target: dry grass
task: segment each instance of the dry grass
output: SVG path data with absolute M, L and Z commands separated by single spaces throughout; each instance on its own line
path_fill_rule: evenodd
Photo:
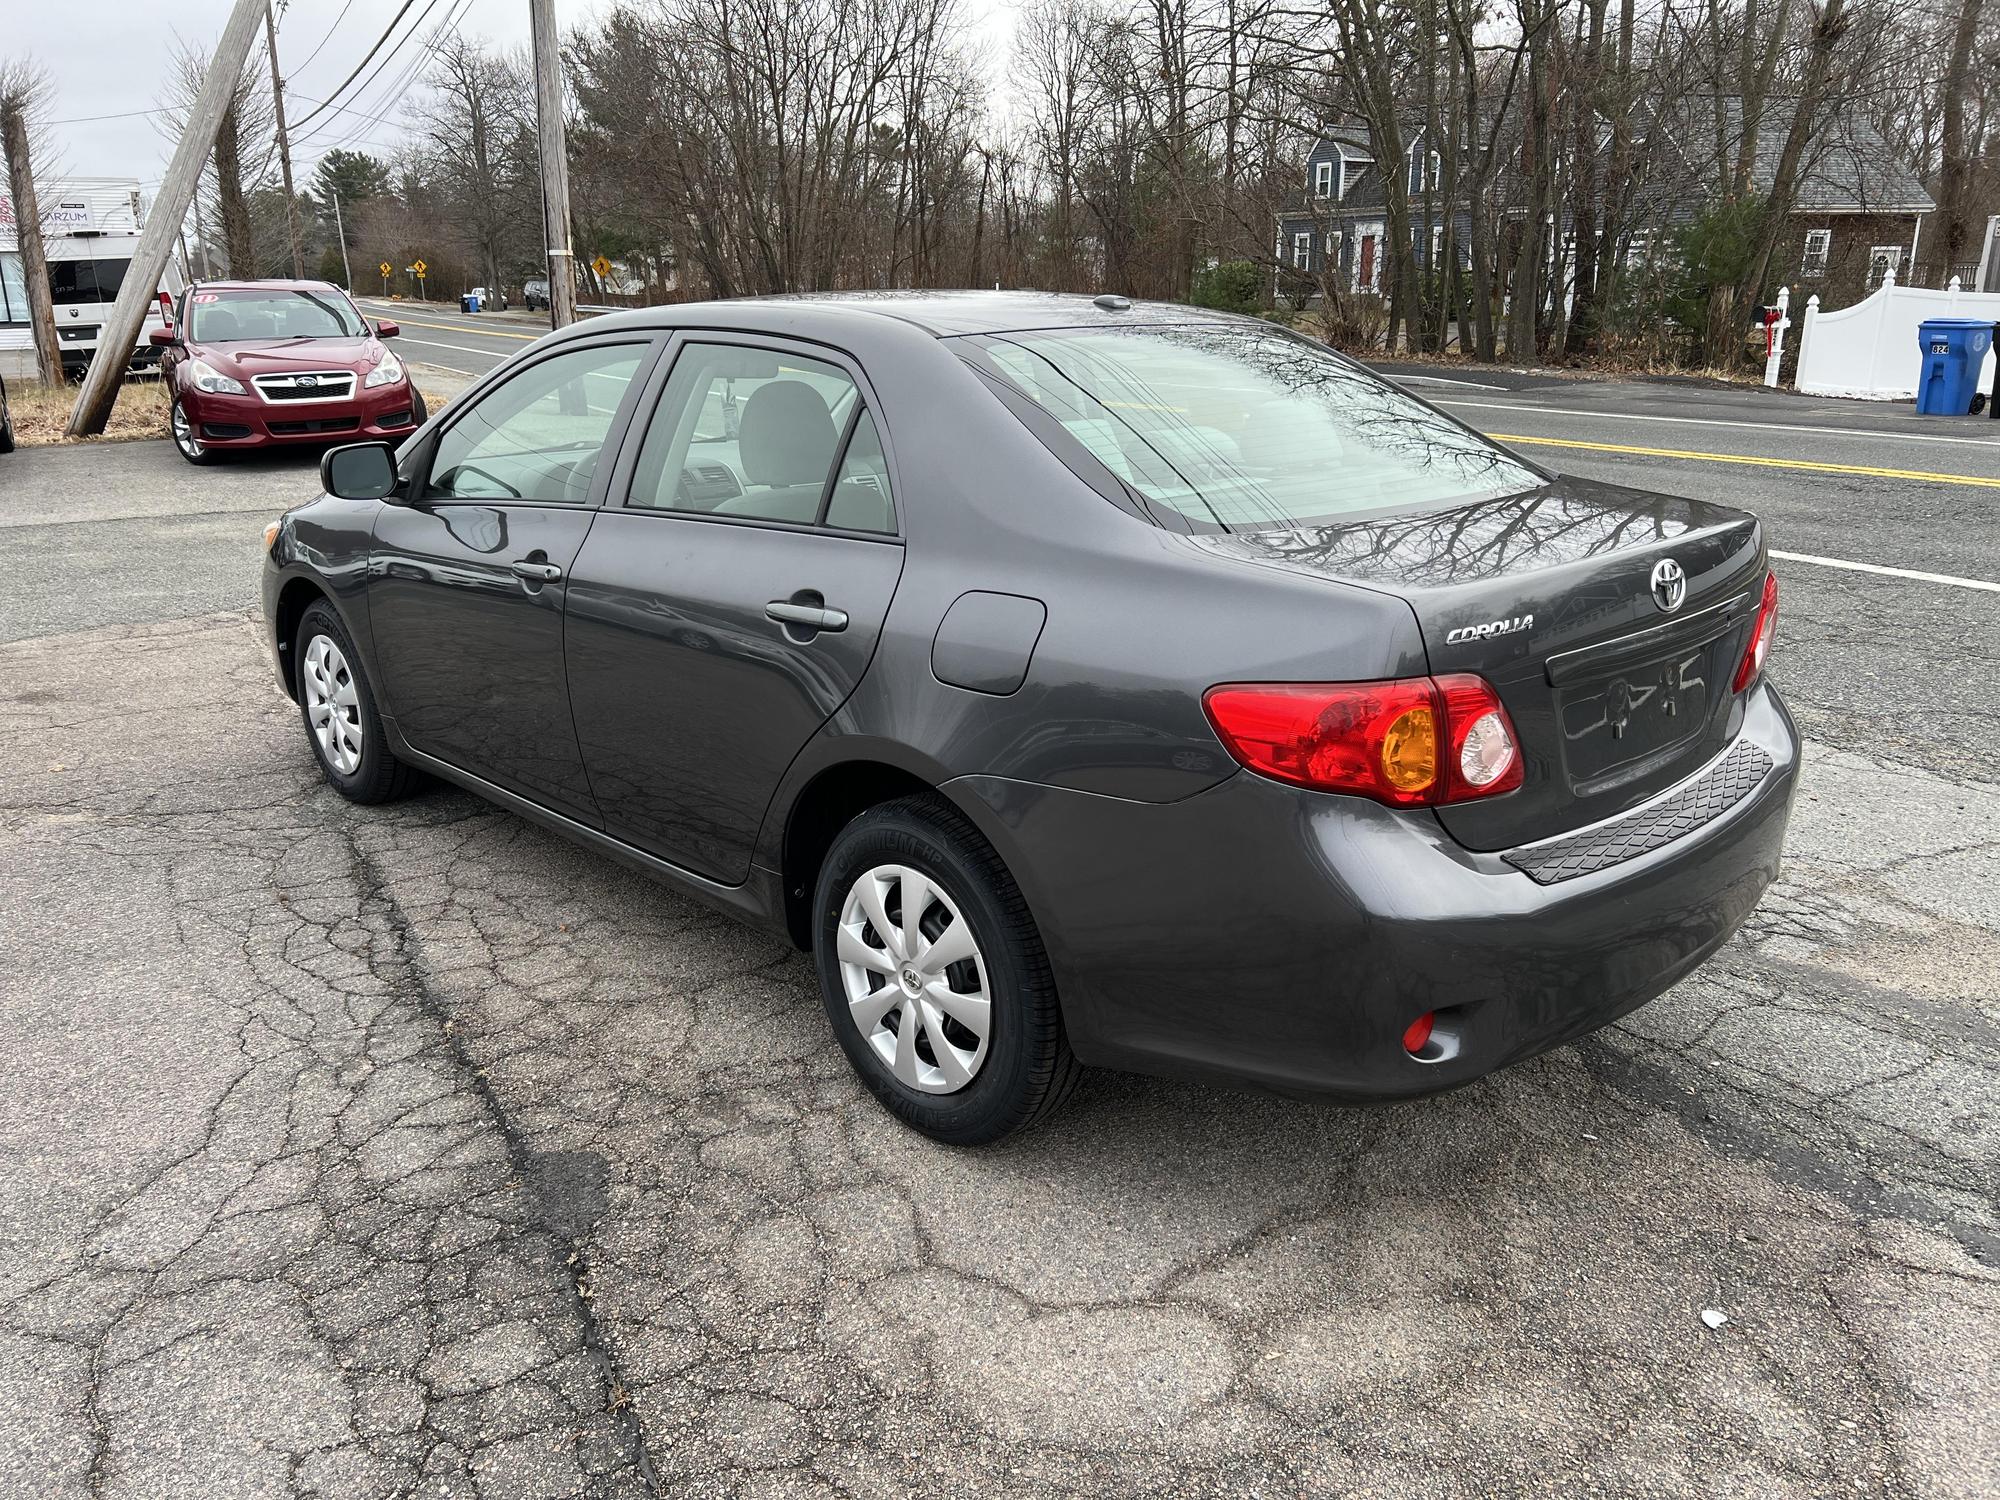
M 17 440 L 22 446 L 132 440 L 166 437 L 168 400 L 163 382 L 153 379 L 129 381 L 122 386 L 105 431 L 97 437 L 69 438 L 65 433 L 77 392 L 76 385 L 50 386 L 30 380 L 8 382 L 7 394 Z M 458 392 L 441 393 L 427 389 L 423 390 L 431 412 L 441 411 Z
M 31 380 L 9 382 L 7 392 L 17 442 L 25 446 L 76 442 L 119 441 L 165 436 L 169 401 L 159 380 L 130 381 L 122 385 L 104 433 L 97 437 L 74 439 L 64 436 L 78 388 L 70 385 L 51 386 Z

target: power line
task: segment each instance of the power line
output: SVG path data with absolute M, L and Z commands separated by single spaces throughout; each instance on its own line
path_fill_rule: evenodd
M 427 42 L 382 93 L 359 124 L 322 148 L 325 152 L 342 148 L 361 138 L 384 121 L 428 67 L 434 56 Z M 432 0 L 417 24 L 378 66 L 375 73 L 361 88 L 365 91 L 409 41 L 417 37 L 423 22 L 440 1 Z M 469 8 L 472 0 L 454 0 L 438 30 L 450 30 Z M 348 106 L 345 111 L 352 112 L 361 106 Z
M 302 71 L 316 58 L 339 28 L 346 15 L 351 8 L 354 0 L 346 0 L 333 22 L 319 43 L 301 63 L 295 65 L 295 73 Z
M 376 55 L 414 4 L 416 0 L 404 0 L 388 26 L 353 70 L 331 93 L 330 98 L 338 98 Z M 302 126 L 327 107 L 323 105 L 296 123 Z

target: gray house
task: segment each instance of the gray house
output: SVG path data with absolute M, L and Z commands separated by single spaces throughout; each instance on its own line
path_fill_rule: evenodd
M 1889 269 L 1907 283 L 1915 270 L 1940 285 L 1954 272 L 1970 281 L 1976 268 L 1933 265 L 1922 257 L 1923 220 L 1937 206 L 1914 171 L 1864 118 L 1838 111 L 1818 129 L 1806 155 L 1777 270 L 1780 280 L 1824 293 L 1856 294 L 1878 283 Z M 1303 188 L 1285 198 L 1277 215 L 1275 292 L 1326 282 L 1354 293 L 1380 293 L 1387 259 L 1383 177 L 1364 124 L 1338 122 L 1318 139 L 1307 159 Z M 1628 263 L 1641 263 L 1662 252 L 1666 235 L 1721 193 L 1712 160 L 1742 138 L 1742 109 L 1735 98 L 1692 97 L 1650 115 L 1637 144 L 1651 175 L 1635 184 L 1634 230 L 1620 249 Z M 1421 124 L 1407 127 L 1405 157 L 1392 168 L 1405 176 L 1417 264 L 1428 268 L 1441 255 L 1447 220 L 1454 223 L 1461 267 L 1469 228 L 1464 208 L 1443 203 L 1441 161 Z M 1768 193 L 1797 103 L 1775 98 L 1765 108 L 1750 169 L 1753 190 Z M 1503 169 L 1499 177 L 1496 224 L 1518 218 L 1514 178 Z M 1558 253 L 1551 260 L 1567 266 L 1573 257 Z M 1648 133 L 1660 147 L 1646 149 Z

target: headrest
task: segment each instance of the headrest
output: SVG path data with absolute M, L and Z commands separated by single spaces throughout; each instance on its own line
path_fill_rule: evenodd
M 739 456 L 746 480 L 757 486 L 785 486 L 823 482 L 831 465 L 838 436 L 825 401 L 808 383 L 795 379 L 778 379 L 758 387 L 745 405 L 738 430 Z

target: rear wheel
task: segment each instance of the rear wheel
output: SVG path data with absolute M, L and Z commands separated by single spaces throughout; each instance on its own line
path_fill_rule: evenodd
M 177 396 L 171 403 L 169 417 L 170 436 L 182 457 L 192 464 L 205 465 L 214 462 L 214 453 L 198 438 L 195 423 Z
M 820 872 L 815 904 L 815 953 L 825 1008 L 848 1060 L 883 1104 L 913 1128 L 950 1145 L 981 1145 L 1040 1122 L 1072 1093 L 1081 1071 L 1068 1047 L 1049 964 L 1022 894 L 999 858 L 957 810 L 932 798 L 907 798 L 863 812 L 837 836 Z
M 361 659 L 338 616 L 323 602 L 310 606 L 301 620 L 295 644 L 298 678 L 298 700 L 311 746 L 329 784 L 348 800 L 369 805 L 404 797 L 420 783 L 420 774 L 390 753 Z

